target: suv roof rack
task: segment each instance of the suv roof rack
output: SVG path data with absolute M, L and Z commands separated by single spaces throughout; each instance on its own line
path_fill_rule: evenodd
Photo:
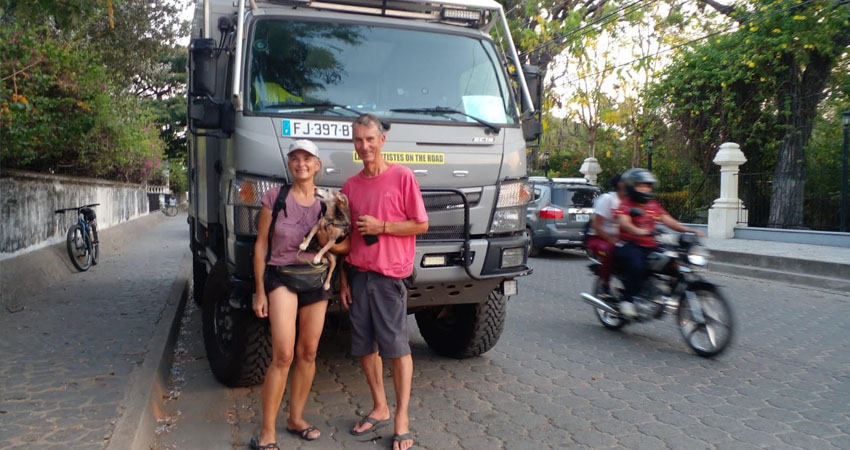
M 569 177 L 565 178 L 552 178 L 551 180 L 556 183 L 566 183 L 579 184 L 583 184 L 592 185 L 588 180 L 584 178 L 574 177 Z
M 542 176 L 530 176 L 528 179 L 529 182 L 539 182 L 555 183 L 568 184 L 580 184 L 584 185 L 593 186 L 587 179 L 578 177 L 559 177 L 553 178 Z

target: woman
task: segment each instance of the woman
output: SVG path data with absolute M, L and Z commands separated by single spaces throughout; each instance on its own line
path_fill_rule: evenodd
M 315 373 L 315 357 L 324 322 L 330 291 L 320 290 L 297 294 L 291 291 L 279 277 L 274 267 L 301 264 L 313 258 L 313 253 L 297 252 L 302 239 L 317 222 L 321 209 L 320 203 L 314 196 L 314 177 L 321 168 L 317 146 L 308 140 L 296 140 L 290 147 L 287 155 L 289 171 L 294 180 L 286 199 L 286 214 L 279 212 L 272 238 L 272 252 L 267 264 L 268 234 L 272 219 L 272 210 L 280 188 L 272 188 L 263 196 L 254 257 L 256 292 L 253 308 L 258 317 L 270 319 L 272 344 L 272 361 L 266 373 L 262 393 L 262 426 L 260 434 L 251 439 L 251 448 L 265 450 L 278 449 L 275 433 L 276 416 L 280 406 L 293 356 L 297 357 L 290 388 L 290 411 L 286 430 L 306 440 L 316 440 L 322 433 L 303 418 L 303 412 Z M 334 252 L 345 252 L 348 244 L 347 240 L 330 248 Z M 296 345 L 296 314 L 300 328 Z M 326 236 L 320 233 L 319 240 L 323 246 L 326 241 Z

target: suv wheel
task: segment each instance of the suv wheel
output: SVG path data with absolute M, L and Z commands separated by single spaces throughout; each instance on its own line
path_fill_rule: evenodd
M 230 287 L 225 260 L 219 260 L 211 270 L 204 289 L 203 312 L 203 330 L 204 342 L 208 360 L 214 376 L 222 383 L 229 387 L 252 386 L 261 383 L 271 359 L 271 348 L 268 321 L 258 319 L 252 312 L 235 309 L 230 305 L 229 297 Z
M 506 314 L 507 297 L 495 290 L 489 294 L 485 302 L 478 304 L 463 304 L 429 308 L 416 313 L 415 317 L 421 333 L 431 349 L 441 355 L 461 359 L 478 356 L 490 350 L 497 342 L 503 330 Z
M 540 248 L 536 247 L 534 244 L 533 235 L 531 231 L 531 229 L 527 229 L 527 233 L 529 237 L 529 246 L 528 257 L 535 257 L 539 256 L 540 252 Z

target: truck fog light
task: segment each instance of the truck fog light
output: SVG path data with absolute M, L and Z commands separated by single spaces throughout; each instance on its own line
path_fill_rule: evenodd
M 506 296 L 513 296 L 517 295 L 518 291 L 517 282 L 516 280 L 506 280 L 502 282 L 502 294 Z
M 500 268 L 504 268 L 522 266 L 524 261 L 525 253 L 525 247 L 517 247 L 515 248 L 507 248 L 502 250 L 502 255 Z
M 447 262 L 445 255 L 425 255 L 422 260 L 421 267 L 437 267 L 446 266 Z

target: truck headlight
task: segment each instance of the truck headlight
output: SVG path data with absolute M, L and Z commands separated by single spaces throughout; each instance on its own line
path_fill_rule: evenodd
M 490 229 L 490 233 L 498 233 L 516 231 L 525 229 L 526 213 L 527 204 L 530 198 L 531 190 L 524 180 L 516 180 L 502 183 L 499 187 L 498 198 Z
M 233 207 L 234 231 L 236 235 L 246 235 L 255 236 L 257 233 L 257 225 L 259 212 L 261 209 L 261 201 L 263 196 L 269 189 L 282 184 L 281 182 L 262 178 L 238 175 L 232 182 L 230 193 L 227 204 Z

